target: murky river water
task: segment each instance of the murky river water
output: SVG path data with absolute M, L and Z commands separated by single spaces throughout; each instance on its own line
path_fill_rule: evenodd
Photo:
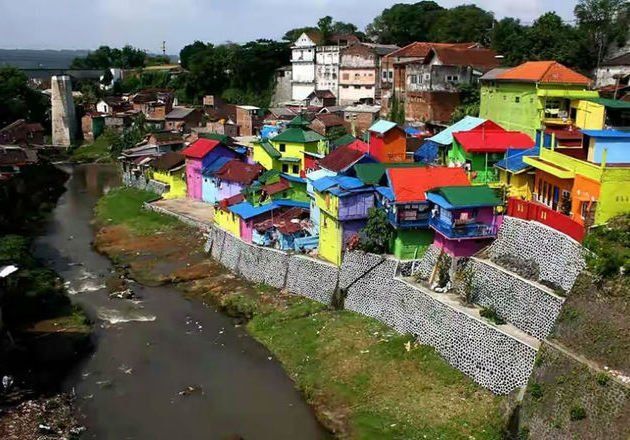
M 36 253 L 64 277 L 75 302 L 84 306 L 90 315 L 97 318 L 95 352 L 71 375 L 64 387 L 77 391 L 79 409 L 85 416 L 88 429 L 84 438 L 121 440 L 126 439 L 161 440 L 224 439 L 236 435 L 248 440 L 261 439 L 320 439 L 328 437 L 279 364 L 270 358 L 270 354 L 240 328 L 234 328 L 230 319 L 196 301 L 188 301 L 171 288 L 134 287 L 141 296 L 141 301 L 109 300 L 103 284 L 113 268 L 108 260 L 91 249 L 93 231 L 90 225 L 94 203 L 102 193 L 119 184 L 119 177 L 112 166 L 87 165 L 75 168 L 44 235 L 36 241 Z M 179 394 L 188 387 L 196 389 L 187 395 Z

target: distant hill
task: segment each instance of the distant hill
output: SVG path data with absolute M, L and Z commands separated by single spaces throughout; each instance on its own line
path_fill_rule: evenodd
M 0 66 L 12 66 L 24 69 L 41 68 L 60 68 L 64 69 L 69 67 L 74 58 L 84 56 L 88 54 L 89 50 L 35 50 L 13 49 L 0 49 Z
M 0 49 L 0 67 L 5 66 L 12 66 L 23 69 L 32 69 L 36 68 L 53 69 L 67 69 L 76 57 L 84 57 L 91 51 L 87 50 L 36 50 L 14 49 Z M 179 56 L 175 55 L 168 55 L 173 62 L 177 62 Z

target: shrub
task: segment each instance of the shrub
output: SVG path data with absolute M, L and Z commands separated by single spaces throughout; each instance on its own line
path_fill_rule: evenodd
M 450 279 L 450 275 L 449 273 L 451 265 L 451 259 L 446 253 L 442 252 L 438 258 L 438 260 L 436 264 L 437 268 L 437 272 L 438 278 L 437 283 L 440 288 L 445 287 L 449 283 Z
M 607 386 L 609 383 L 611 379 L 611 378 L 607 373 L 601 372 L 597 374 L 596 379 L 597 383 L 602 386 Z
M 571 408 L 570 413 L 570 419 L 573 421 L 577 421 L 582 420 L 586 418 L 586 411 L 583 407 L 576 405 Z
M 536 399 L 538 399 L 542 398 L 543 394 L 543 390 L 541 385 L 537 383 L 532 383 L 529 388 L 529 392 L 532 397 Z
M 475 290 L 473 282 L 473 272 L 471 267 L 467 266 L 465 268 L 458 270 L 455 277 L 456 287 L 458 292 L 465 304 L 472 305 L 474 301 L 475 297 Z
M 630 247 L 627 246 L 630 241 L 630 215 L 626 214 L 610 220 L 608 224 L 592 229 L 583 241 L 584 246 L 592 252 L 587 255 L 587 262 L 590 270 L 600 276 L 605 278 L 614 276 L 622 273 L 627 276 L 630 270 Z
M 379 254 L 387 253 L 389 249 L 389 245 L 392 239 L 393 239 L 394 231 L 387 218 L 387 216 L 384 210 L 376 208 L 370 208 L 366 225 L 362 232 L 362 238 L 360 246 L 363 251 Z
M 498 325 L 502 325 L 506 323 L 506 321 L 501 318 L 494 307 L 485 307 L 480 311 L 480 315 L 485 318 Z

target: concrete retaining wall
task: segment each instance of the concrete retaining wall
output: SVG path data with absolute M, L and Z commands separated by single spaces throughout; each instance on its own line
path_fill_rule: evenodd
M 169 185 L 150 179 L 146 179 L 145 176 L 141 175 L 137 177 L 131 173 L 127 172 L 122 172 L 122 180 L 124 185 L 127 186 L 142 190 L 145 190 L 153 192 L 161 196 L 163 194 L 169 191 Z
M 500 229 L 497 240 L 487 249 L 491 259 L 504 255 L 514 256 L 524 260 L 534 261 L 538 265 L 540 272 L 540 281 L 545 281 L 553 283 L 563 288 L 566 292 L 570 291 L 577 277 L 585 269 L 584 249 L 579 243 L 564 234 L 537 222 L 528 221 L 506 216 Z

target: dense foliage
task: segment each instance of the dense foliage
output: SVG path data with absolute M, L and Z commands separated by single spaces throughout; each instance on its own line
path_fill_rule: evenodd
M 592 229 L 586 237 L 583 245 L 593 253 L 588 255 L 587 261 L 590 269 L 597 274 L 603 277 L 612 277 L 621 273 L 627 277 L 630 273 L 630 215 L 623 215 L 610 220 L 607 224 Z
M 78 57 L 73 60 L 70 68 L 77 69 L 106 69 L 113 68 L 132 69 L 158 63 L 169 63 L 168 57 L 150 57 L 147 53 L 142 50 L 134 48 L 130 45 L 126 45 L 121 49 L 103 46 L 83 57 Z
M 394 232 L 392 227 L 387 219 L 387 215 L 383 209 L 371 208 L 368 213 L 368 217 L 366 225 L 361 232 L 361 240 L 360 247 L 363 251 L 380 254 L 389 252 L 390 243 L 393 238 Z
M 44 123 L 47 119 L 47 98 L 39 92 L 32 89 L 28 86 L 28 78 L 19 70 L 12 67 L 4 67 L 0 69 L 0 128 L 18 119 L 23 118 L 33 122 L 39 122 Z

